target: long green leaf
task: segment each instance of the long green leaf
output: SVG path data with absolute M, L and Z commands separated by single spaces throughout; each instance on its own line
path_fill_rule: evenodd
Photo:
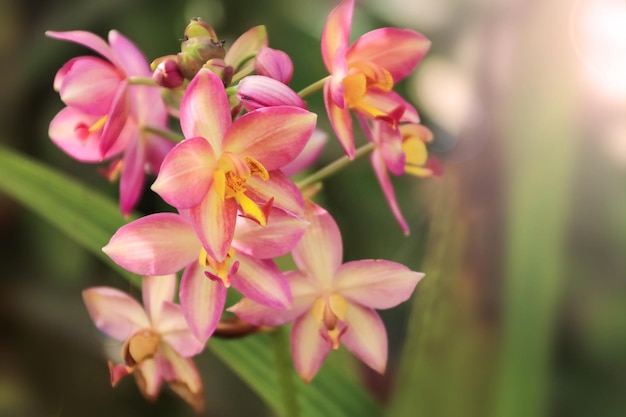
M 125 223 L 116 204 L 102 195 L 55 170 L 0 146 L 0 190 L 41 216 L 84 247 L 120 272 L 127 278 L 136 282 L 136 278 L 113 263 L 101 250 L 116 230 Z M 299 403 L 304 417 L 380 416 L 380 407 L 361 387 L 356 385 L 337 369 L 325 367 L 309 385 L 298 380 Z M 282 413 L 283 407 L 277 376 L 273 364 L 274 358 L 266 335 L 259 335 L 231 341 L 213 339 L 207 346 L 239 376 L 277 413 Z

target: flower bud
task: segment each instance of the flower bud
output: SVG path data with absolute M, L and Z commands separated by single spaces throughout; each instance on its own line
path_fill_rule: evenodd
M 201 65 L 213 58 L 224 58 L 225 55 L 224 42 L 218 40 L 215 32 L 210 25 L 196 18 L 191 20 L 185 29 L 183 42 L 181 44 L 181 52 L 189 54 L 201 64 Z
M 263 47 L 255 57 L 254 66 L 256 74 L 269 77 L 279 81 L 285 84 L 289 84 L 293 74 L 293 64 L 289 56 L 285 52 L 267 47 Z
M 159 63 L 154 70 L 152 77 L 155 82 L 166 88 L 176 88 L 183 84 L 184 80 L 183 74 L 181 72 L 175 55 L 174 58 L 166 57 Z M 153 64 L 157 61 L 155 60 Z

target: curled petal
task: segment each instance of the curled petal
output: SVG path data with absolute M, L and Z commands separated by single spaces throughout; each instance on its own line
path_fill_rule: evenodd
M 322 32 L 321 43 L 322 56 L 326 67 L 329 72 L 333 75 L 335 68 L 335 60 L 339 52 L 344 51 L 348 47 L 353 12 L 354 8 L 354 0 L 344 0 L 330 13 Z
M 237 91 L 237 97 L 241 102 L 246 110 L 250 112 L 259 108 L 277 106 L 292 106 L 306 109 L 306 104 L 302 98 L 294 91 L 286 85 L 275 79 L 266 76 L 252 75 L 243 79 L 239 84 Z
M 230 152 L 247 157 L 254 158 L 264 166 L 266 170 L 270 171 L 280 168 L 293 160 L 302 150 L 314 130 L 317 117 L 315 114 L 300 108 L 289 106 L 278 106 L 274 107 L 262 108 L 245 115 L 235 121 L 224 138 L 224 149 Z
M 312 314 L 308 312 L 298 318 L 294 323 L 291 333 L 291 349 L 295 369 L 305 382 L 310 382 L 318 371 L 330 350 L 331 346 L 321 335 L 321 323 L 317 322 Z
M 305 202 L 306 211 L 304 218 L 310 223 L 304 235 L 300 240 L 292 252 L 293 257 L 300 270 L 310 273 L 312 277 L 323 285 L 330 286 L 333 280 L 335 273 L 341 264 L 343 250 L 341 236 L 339 229 L 336 223 L 329 213 L 321 207 L 309 200 Z
M 302 216 L 304 213 L 304 201 L 301 193 L 297 186 L 285 175 L 279 170 L 269 172 L 269 179 L 265 181 L 255 176 L 249 177 L 246 183 L 248 187 L 247 195 L 255 201 L 263 202 L 268 201 L 273 198 L 273 206 L 279 208 L 297 216 Z
M 175 146 L 165 158 L 160 168 L 159 174 L 151 189 L 157 193 L 169 204 L 180 209 L 192 208 L 199 205 L 208 192 L 213 182 L 213 177 L 217 162 L 215 153 L 210 143 L 200 137 L 195 137 L 184 141 Z
M 236 257 L 239 262 L 239 267 L 236 272 L 231 278 L 232 286 L 245 296 L 256 302 L 275 308 L 290 308 L 292 301 L 291 291 L 284 276 L 273 261 L 257 259 L 242 253 L 237 253 Z
M 137 383 L 138 387 L 142 394 L 147 400 L 152 401 L 156 400 L 161 388 L 163 380 L 162 373 L 162 355 L 158 354 L 152 359 L 148 359 L 143 361 L 134 369 L 133 374 Z
M 197 258 L 200 247 L 198 239 L 193 229 L 188 221 L 180 215 L 172 213 L 156 213 L 136 220 L 120 228 L 102 250 L 119 265 L 132 272 L 142 275 L 164 275 L 174 273 L 180 270 Z
M 346 154 L 350 159 L 354 159 L 355 149 L 352 127 L 352 120 L 351 115 L 347 106 L 343 108 L 336 105 L 331 96 L 331 90 L 330 83 L 326 83 L 324 87 L 324 99 L 327 112 L 331 125 Z
M 117 142 L 130 114 L 130 98 L 127 91 L 127 82 L 123 81 L 119 83 L 111 104 L 111 107 L 107 113 L 107 118 L 103 128 L 100 140 L 100 152 L 102 159 L 109 153 L 110 149 L 114 147 Z
M 143 190 L 145 178 L 145 142 L 139 139 L 135 138 L 127 148 L 124 154 L 124 159 L 122 165 L 122 172 L 120 178 L 120 208 L 123 215 L 128 216 L 137 203 Z
M 431 42 L 423 35 L 412 30 L 386 27 L 374 30 L 363 35 L 348 49 L 346 56 L 349 64 L 359 62 L 370 62 L 389 71 L 395 83 L 406 77 L 418 64 L 429 49 Z
M 118 364 L 116 365 L 109 361 L 108 366 L 110 374 L 110 378 L 112 387 L 116 387 L 122 378 L 130 374 L 128 368 L 123 364 Z
M 254 64 L 255 72 L 260 75 L 272 78 L 284 84 L 289 84 L 293 74 L 293 64 L 288 54 L 279 50 L 267 47 L 263 47 L 256 56 Z
M 212 280 L 206 277 L 204 273 L 204 269 L 197 262 L 193 262 L 184 272 L 181 281 L 179 297 L 183 314 L 193 334 L 204 345 L 206 342 L 217 326 L 222 314 L 226 297 L 226 287 L 220 282 Z
M 370 160 L 378 181 L 384 194 L 391 211 L 402 230 L 405 235 L 409 235 L 409 227 L 399 207 L 393 186 L 389 177 L 383 157 L 376 148 L 370 156 Z
M 137 331 L 143 328 L 149 328 L 151 323 L 142 306 L 134 299 L 127 294 L 117 289 L 106 287 L 94 287 L 83 291 L 83 300 L 92 319 L 97 328 L 109 336 L 118 340 L 123 341 L 127 339 Z
M 77 43 L 93 50 L 101 55 L 110 61 L 116 66 L 121 68 L 122 66 L 120 61 L 109 45 L 101 38 L 94 34 L 86 31 L 67 31 L 65 32 L 45 31 L 46 36 L 56 39 Z
M 374 108 L 380 112 L 389 115 L 390 122 L 395 123 L 403 122 L 410 123 L 419 123 L 419 116 L 414 106 L 396 92 L 394 91 L 385 92 L 374 90 L 368 90 L 368 91 L 362 102 L 366 106 Z M 402 112 L 398 112 L 398 109 L 405 110 Z
M 168 384 L 173 391 L 189 404 L 199 416 L 204 408 L 204 401 L 203 388 L 201 378 L 197 368 L 193 360 L 179 355 L 176 351 L 165 344 L 162 348 L 163 355 L 162 366 L 162 372 L 163 378 Z
M 127 75 L 146 77 L 151 77 L 151 72 L 148 63 L 140 50 L 132 42 L 115 30 L 111 30 L 108 35 L 109 44 L 112 49 L 121 63 L 121 65 Z
M 180 119 L 182 132 L 186 138 L 202 137 L 210 143 L 216 154 L 222 154 L 222 142 L 225 132 L 231 124 L 231 114 L 228 100 L 222 80 L 208 69 L 201 69 L 188 86 L 180 106 Z
M 343 335 L 341 341 L 348 349 L 370 367 L 380 373 L 385 373 L 388 351 L 387 333 L 384 324 L 377 313 L 371 309 L 350 303 L 346 316 L 347 330 Z
M 415 287 L 425 274 L 412 271 L 407 267 L 401 264 L 384 260 L 362 260 L 345 263 L 336 271 L 334 289 L 348 299 L 365 306 L 378 309 L 384 309 L 393 307 L 407 300 L 411 295 Z

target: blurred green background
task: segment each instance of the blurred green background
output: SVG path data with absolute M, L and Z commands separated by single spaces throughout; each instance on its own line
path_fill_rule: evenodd
M 431 152 L 443 161 L 446 171 L 443 179 L 423 180 L 402 177 L 394 181 L 402 208 L 411 225 L 411 235 L 405 238 L 393 220 L 367 161 L 361 160 L 326 182 L 321 200 L 337 220 L 344 236 L 345 260 L 375 258 L 393 259 L 427 274 L 410 302 L 383 314 L 391 339 L 388 373 L 381 377 L 359 366 L 344 349 L 332 355 L 327 366 L 347 367 L 383 405 L 388 417 L 626 416 L 626 69 L 626 6 L 619 0 L 563 0 L 556 2 L 508 0 L 363 0 L 358 3 L 352 31 L 353 37 L 382 26 L 408 27 L 424 33 L 434 43 L 427 57 L 399 89 L 417 105 L 424 123 L 436 133 Z M 79 293 L 88 286 L 107 285 L 138 293 L 100 261 L 32 213 L 0 193 L 0 416 L 188 416 L 193 414 L 167 389 L 155 405 L 144 402 L 131 378 L 112 390 L 109 382 L 105 351 L 120 348 L 104 339 L 89 320 Z M 0 11 L 0 142 L 61 170 L 116 198 L 116 188 L 97 175 L 95 166 L 81 166 L 58 150 L 47 138 L 47 124 L 63 106 L 51 87 L 55 73 L 67 59 L 87 52 L 80 47 L 44 38 L 44 30 L 90 30 L 105 38 L 109 29 L 118 29 L 142 49 L 149 60 L 178 50 L 183 28 L 191 17 L 202 16 L 227 43 L 252 26 L 266 24 L 271 46 L 290 53 L 296 70 L 291 86 L 297 90 L 326 75 L 318 47 L 321 28 L 335 1 L 275 0 L 203 0 L 168 2 L 154 0 L 28 1 L 2 0 Z M 208 416 L 273 416 L 260 398 L 208 351 L 196 358 L 203 375 Z M 340 155 L 340 149 L 331 136 L 319 167 Z M 320 115 L 320 127 L 330 132 L 318 94 L 307 101 Z M 148 195 L 140 208 L 146 212 L 160 206 L 158 198 Z

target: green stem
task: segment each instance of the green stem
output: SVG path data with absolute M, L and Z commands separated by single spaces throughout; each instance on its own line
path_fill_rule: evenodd
M 147 86 L 162 87 L 157 83 L 151 78 L 141 77 L 139 77 L 132 76 L 128 78 L 128 83 L 131 85 L 145 85 Z
M 352 162 L 371 152 L 374 148 L 374 144 L 370 143 L 362 146 L 356 150 L 354 158 L 351 159 L 346 156 L 342 156 L 328 165 L 297 183 L 297 185 L 301 190 L 315 183 L 319 182 L 337 172 Z
M 278 376 L 278 384 L 280 388 L 283 400 L 284 412 L 284 417 L 297 417 L 300 415 L 297 395 L 297 390 L 294 381 L 294 373 L 290 358 L 289 343 L 289 336 L 286 328 L 283 326 L 277 328 L 269 333 L 270 342 L 274 355 L 274 360 L 276 369 Z
M 178 143 L 184 140 L 184 137 L 177 133 L 172 131 L 163 129 L 150 125 L 141 126 L 143 131 L 155 134 L 171 141 L 175 143 Z
M 236 94 L 238 89 L 238 84 L 236 85 L 230 86 L 226 88 L 226 92 L 229 97 Z
M 329 76 L 323 78 L 311 84 L 298 92 L 298 95 L 302 98 L 304 98 L 313 93 L 317 91 L 322 89 L 327 80 L 330 78 L 330 74 Z

